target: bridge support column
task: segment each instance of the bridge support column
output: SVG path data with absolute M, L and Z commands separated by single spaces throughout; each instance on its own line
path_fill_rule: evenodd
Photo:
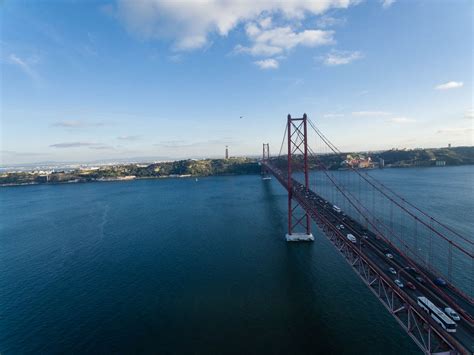
M 262 159 L 262 163 L 269 161 L 270 157 L 269 147 L 269 143 L 263 143 Z M 261 169 L 262 180 L 271 180 L 271 177 L 267 168 L 262 164 L 262 171 Z
M 304 187 L 305 191 L 298 191 L 298 193 L 306 194 L 309 189 L 308 149 L 307 142 L 307 116 L 305 113 L 302 118 L 293 118 L 289 114 L 287 123 L 288 157 L 288 232 L 286 235 L 286 241 L 313 241 L 314 239 L 311 229 L 311 220 L 309 215 L 302 207 L 298 208 L 299 204 L 293 197 L 295 191 L 293 185 L 292 168 L 293 158 L 298 163 L 303 164 L 304 177 L 305 183 Z M 298 227 L 304 231 L 299 232 L 295 231 Z M 302 217 L 296 213 L 303 211 Z

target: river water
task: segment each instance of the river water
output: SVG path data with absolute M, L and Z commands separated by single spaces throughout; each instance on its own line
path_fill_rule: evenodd
M 308 244 L 287 244 L 283 238 L 286 231 L 286 193 L 276 180 L 262 181 L 258 175 L 191 179 L 169 179 L 79 184 L 25 186 L 0 189 L 0 350 L 2 354 L 91 352 L 136 353 L 265 353 L 288 354 L 340 353 L 355 354 L 371 353 L 402 354 L 420 353 L 415 345 L 319 231 L 315 230 L 316 242 Z M 460 231 L 473 234 L 472 218 L 463 219 L 458 210 L 474 210 L 472 178 L 474 166 L 418 169 L 387 169 L 375 172 L 379 178 L 447 223 L 458 225 Z M 406 184 L 407 178 L 415 180 L 419 188 Z

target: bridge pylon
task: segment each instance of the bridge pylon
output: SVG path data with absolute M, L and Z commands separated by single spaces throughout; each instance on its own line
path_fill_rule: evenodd
M 270 156 L 269 143 L 263 143 L 262 158 L 262 163 L 268 162 L 270 158 Z M 262 176 L 262 180 L 271 180 L 271 177 L 268 170 L 264 164 L 262 164 L 261 174 Z
M 288 172 L 287 176 L 288 180 L 288 232 L 286 235 L 286 241 L 313 241 L 314 239 L 311 229 L 311 221 L 310 216 L 304 208 L 299 208 L 299 203 L 293 197 L 294 190 L 293 186 L 292 165 L 293 160 L 298 161 L 303 160 L 304 184 L 305 189 L 304 193 L 308 193 L 309 187 L 308 149 L 307 128 L 307 116 L 305 112 L 302 118 L 293 118 L 288 114 L 287 119 L 288 163 Z M 303 231 L 297 232 L 298 228 Z M 297 213 L 303 212 L 301 216 Z

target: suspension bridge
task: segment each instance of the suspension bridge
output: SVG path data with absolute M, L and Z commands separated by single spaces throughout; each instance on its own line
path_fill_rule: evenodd
M 344 161 L 342 153 L 305 114 L 300 118 L 294 118 L 289 115 L 278 156 L 270 156 L 270 144 L 263 144 L 261 165 L 263 180 L 270 180 L 272 175 L 288 191 L 288 229 L 286 238 L 288 242 L 316 240 L 311 228 L 313 221 L 349 264 L 362 281 L 413 340 L 426 354 L 474 354 L 474 244 L 472 236 L 465 236 L 421 209 L 366 171 Z

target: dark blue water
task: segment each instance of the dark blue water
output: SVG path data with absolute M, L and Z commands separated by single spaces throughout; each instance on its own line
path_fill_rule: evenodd
M 136 353 L 301 353 L 419 353 L 417 348 L 323 236 L 317 232 L 316 242 L 309 244 L 288 244 L 283 240 L 286 229 L 286 195 L 275 180 L 262 182 L 258 176 L 201 178 L 200 180 L 178 179 L 6 188 L 0 189 L 0 350 L 1 354 L 93 352 Z M 386 170 L 394 184 L 402 181 L 409 170 Z M 447 168 L 436 171 L 449 171 L 453 181 L 465 168 Z M 457 203 L 451 200 L 440 199 L 437 205 Z M 469 188 L 462 184 L 455 189 Z

